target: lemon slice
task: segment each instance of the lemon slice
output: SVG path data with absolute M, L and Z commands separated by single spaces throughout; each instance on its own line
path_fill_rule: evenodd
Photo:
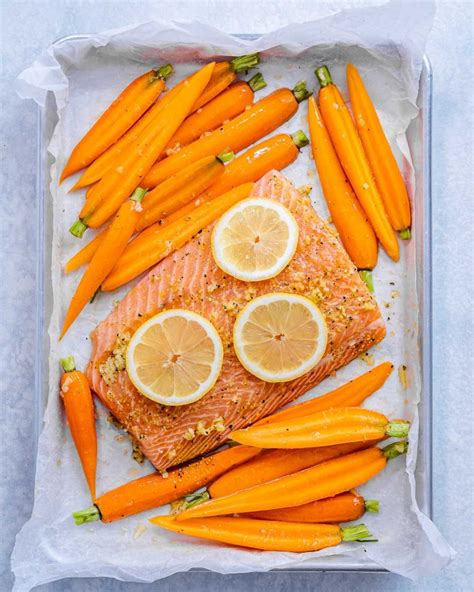
M 126 352 L 126 368 L 131 381 L 141 394 L 161 404 L 174 406 L 192 403 L 204 396 L 214 385 L 221 370 L 223 355 L 223 348 L 221 340 L 214 326 L 202 316 L 190 311 L 179 309 L 173 309 L 158 314 L 147 321 L 132 336 Z
M 297 246 L 299 229 L 296 220 L 287 208 L 274 200 L 265 198 L 248 198 L 240 202 L 227 211 L 218 221 L 213 231 L 212 238 L 212 251 L 216 263 L 223 271 L 240 280 L 247 281 L 260 281 L 274 277 L 287 266 L 294 254 Z
M 327 341 L 327 326 L 323 315 L 317 306 L 310 300 L 302 296 L 283 293 L 271 293 L 258 297 L 248 303 L 238 316 L 234 326 L 234 349 L 241 363 L 250 373 L 267 382 L 283 382 L 292 380 L 308 372 L 320 361 L 325 352 Z

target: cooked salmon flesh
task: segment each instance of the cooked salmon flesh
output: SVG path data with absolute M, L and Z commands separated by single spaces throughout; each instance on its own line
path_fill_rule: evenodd
M 157 469 L 164 470 L 214 449 L 225 441 L 230 431 L 247 426 L 300 396 L 329 375 L 384 338 L 385 327 L 378 307 L 330 226 L 317 215 L 308 197 L 299 192 L 282 173 L 271 171 L 255 185 L 252 195 L 275 199 L 288 207 L 297 220 L 300 230 L 297 251 L 289 265 L 274 279 L 249 284 L 225 275 L 214 263 L 210 246 L 212 225 L 206 228 L 183 247 L 156 265 L 128 294 L 92 334 L 93 352 L 89 369 L 89 379 L 95 392 L 124 428 L 135 437 L 141 450 Z M 141 395 L 130 382 L 124 366 L 124 351 L 131 336 L 144 321 L 163 310 L 172 308 L 185 308 L 201 314 L 213 323 L 222 338 L 225 353 L 221 374 L 215 386 L 200 401 L 181 407 L 162 406 Z M 247 372 L 240 364 L 233 350 L 232 329 L 237 314 L 252 298 L 270 292 L 285 292 L 303 295 L 317 304 L 325 316 L 328 327 L 328 344 L 323 358 L 315 368 L 302 377 L 286 383 L 266 383 Z

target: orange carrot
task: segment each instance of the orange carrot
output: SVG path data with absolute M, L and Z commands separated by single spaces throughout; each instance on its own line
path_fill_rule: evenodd
M 188 116 L 172 138 L 167 147 L 165 154 L 171 154 L 175 151 L 199 138 L 204 134 L 214 130 L 225 122 L 237 116 L 245 110 L 248 106 L 252 104 L 255 90 L 262 88 L 266 85 L 261 74 L 256 74 L 248 83 L 241 81 L 234 83 L 227 89 L 218 95 L 197 111 Z
M 246 71 L 255 68 L 260 62 L 259 54 L 255 53 L 236 57 L 230 61 L 220 62 L 216 63 L 210 80 L 203 93 L 197 100 L 191 110 L 192 113 L 198 110 L 227 88 L 231 83 L 235 81 L 238 73 Z
M 399 441 L 382 449 L 375 447 L 336 458 L 313 467 L 221 498 L 213 499 L 185 511 L 175 518 L 180 521 L 193 518 L 260 511 L 297 506 L 339 494 L 357 487 L 368 481 L 385 468 L 388 459 L 395 457 L 407 451 L 407 442 Z
M 379 504 L 377 500 L 366 500 L 361 496 L 355 492 L 345 492 L 332 497 L 311 502 L 300 506 L 270 510 L 258 512 L 250 514 L 251 518 L 282 521 L 305 523 L 338 523 L 356 520 L 362 517 L 366 511 L 369 512 L 377 513 L 379 509 Z
M 64 373 L 61 378 L 60 385 L 60 392 L 64 405 L 68 424 L 88 485 L 93 500 L 95 499 L 96 491 L 97 441 L 93 400 L 87 377 L 75 368 L 74 357 L 70 356 L 60 360 Z
M 219 217 L 236 203 L 249 196 L 253 186 L 252 182 L 242 185 L 212 201 L 204 204 L 195 209 L 185 216 L 163 227 L 158 223 L 151 226 L 138 236 L 127 248 L 116 264 L 114 268 L 102 285 L 101 290 L 106 291 L 113 290 L 133 279 L 185 244 L 196 234 Z
M 402 420 L 390 421 L 381 413 L 358 407 L 343 407 L 330 409 L 299 418 L 286 420 L 260 426 L 253 426 L 232 432 L 229 437 L 242 444 L 264 448 L 306 448 L 372 440 L 388 437 L 407 437 L 410 423 Z
M 90 242 L 67 261 L 63 269 L 65 274 L 75 271 L 90 261 L 92 258 L 103 239 L 106 234 L 108 227 L 95 236 Z
M 208 201 L 243 183 L 258 181 L 261 177 L 271 170 L 281 170 L 296 160 L 300 149 L 310 142 L 301 129 L 292 134 L 278 134 L 253 146 L 248 150 L 233 160 L 225 167 L 224 174 L 203 193 L 200 200 Z
M 261 425 L 289 420 L 306 416 L 332 408 L 339 407 L 355 407 L 359 405 L 368 397 L 381 388 L 393 370 L 393 365 L 389 362 L 385 362 L 378 365 L 378 366 L 330 392 L 321 396 L 280 411 L 257 422 L 252 425 Z
M 101 116 L 73 150 L 61 176 L 61 181 L 89 164 L 122 136 L 145 112 L 153 103 L 164 89 L 164 81 L 174 70 L 169 64 L 158 69 L 147 72 L 128 85 Z
M 168 475 L 165 479 L 160 473 L 156 472 L 129 482 L 100 496 L 91 507 L 73 514 L 76 524 L 80 524 L 97 521 L 110 522 L 172 502 L 199 489 L 229 469 L 251 458 L 259 453 L 259 449 L 239 446 L 235 446 L 185 466 L 168 471 Z
M 72 188 L 71 191 L 90 185 L 101 179 L 108 171 L 121 165 L 125 155 L 131 150 L 135 142 L 146 129 L 152 127 L 156 129 L 160 122 L 159 115 L 163 110 L 177 95 L 183 88 L 185 81 L 181 81 L 160 98 L 124 135 L 97 158 L 84 172 L 80 178 Z
M 297 472 L 322 463 L 337 457 L 370 447 L 377 442 L 359 442 L 350 444 L 296 450 L 264 450 L 257 456 L 239 466 L 228 471 L 208 487 L 211 498 L 221 497 Z
M 336 227 L 342 242 L 351 259 L 360 270 L 371 270 L 377 263 L 377 239 L 371 226 L 351 187 L 349 182 L 341 166 L 319 111 L 315 98 L 311 97 L 308 103 L 308 119 L 313 157 L 317 168 L 323 193 L 331 215 L 332 220 Z
M 309 96 L 306 85 L 302 82 L 297 84 L 292 92 L 286 88 L 279 89 L 255 103 L 252 107 L 208 135 L 201 138 L 186 146 L 176 153 L 155 164 L 143 181 L 143 186 L 150 188 L 154 187 L 189 163 L 209 154 L 217 154 L 228 148 L 235 153 L 252 144 L 281 125 L 297 112 L 299 101 L 303 100 Z
M 355 123 L 374 176 L 392 227 L 400 233 L 401 238 L 410 239 L 411 214 L 409 198 L 405 184 L 396 160 L 382 127 L 376 111 L 357 69 L 352 64 L 348 64 L 346 69 L 348 87 Z
M 124 250 L 130 238 L 135 231 L 140 212 L 137 206 L 145 194 L 146 190 L 138 188 L 130 200 L 123 204 L 120 208 L 93 256 L 78 286 L 67 311 L 60 337 L 60 340 L 84 307 L 91 299 L 99 288 L 101 284 L 113 268 L 116 262 Z
M 238 546 L 271 551 L 296 552 L 307 552 L 335 546 L 343 542 L 356 541 L 361 542 L 365 539 L 372 536 L 365 525 L 361 524 L 342 528 L 338 525 L 328 524 L 301 524 L 236 517 L 202 518 L 183 521 L 178 521 L 171 516 L 157 516 L 149 521 L 168 530 L 191 536 Z
M 93 187 L 94 193 L 93 204 L 87 198 L 85 205 L 81 211 L 79 221 L 73 225 L 71 232 L 77 236 L 81 235 L 87 227 L 97 228 L 109 219 L 118 209 L 126 197 L 139 185 L 142 178 L 147 173 L 188 113 L 193 103 L 202 92 L 210 78 L 215 63 L 210 63 L 192 77 L 160 113 L 160 126 L 145 129 L 134 144 L 134 149 L 126 157 L 120 167 L 108 171 L 104 177 Z
M 197 197 L 224 173 L 224 162 L 233 159 L 233 152 L 223 153 L 217 157 L 213 156 L 205 157 L 191 164 L 156 187 L 148 193 L 144 201 L 142 214 L 137 224 L 137 230 L 139 231 L 162 219 L 171 214 Z
M 393 260 L 398 261 L 399 257 L 399 249 L 396 236 L 391 226 L 381 197 L 376 185 L 370 166 L 351 116 L 336 85 L 332 81 L 329 71 L 326 65 L 316 69 L 315 73 L 321 86 L 319 93 L 319 107 L 325 124 L 338 157 L 358 199 L 368 218 L 380 242 L 387 253 Z

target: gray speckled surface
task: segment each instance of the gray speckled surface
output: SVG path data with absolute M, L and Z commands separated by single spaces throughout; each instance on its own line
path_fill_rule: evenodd
M 64 580 L 38 589 L 42 590 L 97 591 L 154 589 L 160 592 L 194 590 L 237 592 L 271 587 L 276 591 L 353 590 L 466 592 L 474 587 L 472 563 L 472 505 L 469 493 L 472 489 L 472 369 L 473 333 L 472 296 L 473 281 L 472 130 L 472 30 L 473 6 L 471 2 L 440 2 L 427 51 L 434 69 L 433 217 L 434 221 L 434 493 L 434 520 L 458 553 L 454 562 L 439 576 L 413 583 L 395 575 L 347 574 L 257 574 L 228 576 L 206 573 L 180 574 L 148 586 L 105 580 Z M 335 6 L 351 7 L 355 2 L 320 3 L 315 0 L 262 0 L 258 3 L 247 0 L 162 0 L 135 2 L 109 1 L 26 1 L 1 0 L 2 85 L 2 133 L 1 152 L 2 200 L 0 264 L 3 273 L 0 304 L 0 356 L 1 416 L 0 439 L 1 568 L 0 591 L 9 591 L 13 581 L 8 562 L 16 533 L 30 515 L 34 488 L 34 459 L 33 422 L 34 376 L 31 362 L 34 348 L 35 314 L 35 212 L 36 106 L 19 100 L 11 89 L 11 81 L 49 43 L 66 34 L 97 31 L 154 18 L 199 19 L 232 32 L 269 30 L 288 22 L 308 20 Z

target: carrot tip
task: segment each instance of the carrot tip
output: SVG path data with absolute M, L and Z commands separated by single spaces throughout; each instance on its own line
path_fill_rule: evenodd
M 407 437 L 410 427 L 410 422 L 402 420 L 395 421 L 389 422 L 386 428 L 385 432 L 387 436 L 392 437 L 403 438 Z
M 78 219 L 73 224 L 70 228 L 69 231 L 72 235 L 78 237 L 76 238 L 81 238 L 88 227 L 87 226 L 82 220 Z
M 383 448 L 382 451 L 384 455 L 387 459 L 392 459 L 397 457 L 407 452 L 408 448 L 408 442 L 405 440 L 400 440 L 389 445 Z
M 155 74 L 153 78 L 155 80 L 165 80 L 174 72 L 174 68 L 171 64 L 167 64 L 163 66 L 162 66 L 156 70 L 154 70 Z
M 260 63 L 260 58 L 258 53 L 254 53 L 241 56 L 235 58 L 230 62 L 233 73 L 237 73 L 254 68 Z
M 171 504 L 172 514 L 176 515 L 182 512 L 209 500 L 210 496 L 209 492 L 206 490 L 199 494 L 188 496 L 176 501 Z
M 312 92 L 307 89 L 305 80 L 301 80 L 296 84 L 292 90 L 292 92 L 297 102 L 299 103 L 307 99 L 311 96 Z
M 399 233 L 400 238 L 403 240 L 409 240 L 411 237 L 411 229 L 409 228 L 408 228 L 401 230 Z
M 350 526 L 341 528 L 342 536 L 343 541 L 349 542 L 350 541 L 364 541 L 362 540 L 373 536 L 369 531 L 365 524 L 357 524 L 359 525 Z
M 101 519 L 99 508 L 95 504 L 85 509 L 75 512 L 74 511 L 72 515 L 76 525 L 80 525 L 97 521 Z
M 324 65 L 317 68 L 316 69 L 314 73 L 321 87 L 322 88 L 323 88 L 333 83 L 330 72 L 327 66 L 325 65 Z
M 309 140 L 305 133 L 301 130 L 299 130 L 292 134 L 291 135 L 292 140 L 298 149 L 300 149 L 309 144 Z
M 228 148 L 227 149 L 220 153 L 216 158 L 222 163 L 228 162 L 234 159 L 235 155 L 233 151 Z
M 263 76 L 260 72 L 257 72 L 247 83 L 251 89 L 255 92 L 267 86 L 267 84 Z
M 64 371 L 64 372 L 69 373 L 67 372 L 72 372 L 76 369 L 74 357 L 73 356 L 69 356 L 64 358 L 60 359 L 60 363 Z
M 370 270 L 361 270 L 360 269 L 359 274 L 361 278 L 367 286 L 367 289 L 368 287 L 370 293 L 374 293 L 374 287 L 372 273 Z
M 379 511 L 379 501 L 377 500 L 365 500 L 364 505 L 366 513 L 367 512 L 374 513 L 378 513 Z

